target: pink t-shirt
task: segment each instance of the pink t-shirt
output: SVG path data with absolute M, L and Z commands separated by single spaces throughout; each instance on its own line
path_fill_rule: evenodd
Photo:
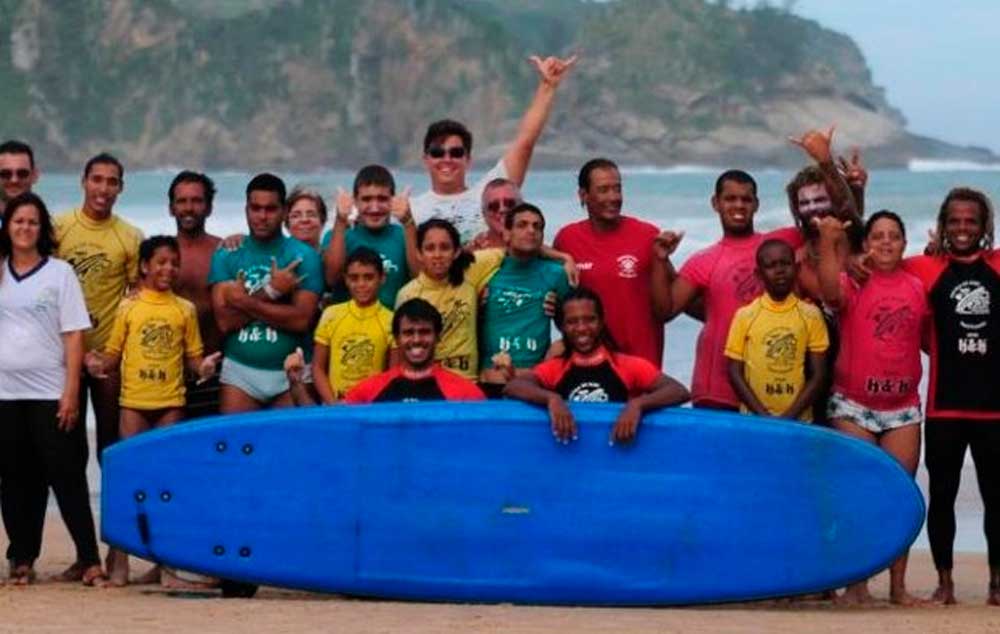
M 663 341 L 663 326 L 653 316 L 650 282 L 653 242 L 660 232 L 656 226 L 630 217 L 622 216 L 618 227 L 610 232 L 596 232 L 588 219 L 565 226 L 557 234 L 553 243 L 554 248 L 572 256 L 580 270 L 581 285 L 595 291 L 603 302 L 607 327 L 621 352 L 642 357 L 660 368 L 662 363 Z
M 841 275 L 843 306 L 839 312 L 841 341 L 834 372 L 834 391 L 871 409 L 892 411 L 920 404 L 918 388 L 922 372 L 920 357 L 922 325 L 930 313 L 925 292 L 920 279 L 899 269 L 890 273 L 874 271 L 868 281 L 860 286 L 845 274 Z
M 677 274 L 701 292 L 704 301 L 706 321 L 698 337 L 692 379 L 692 402 L 696 405 L 720 405 L 738 407 L 740 402 L 729 382 L 724 347 L 733 316 L 738 309 L 756 299 L 764 290 L 754 271 L 756 251 L 766 239 L 782 239 L 796 249 L 803 242 L 799 231 L 792 226 L 767 233 L 757 233 L 743 237 L 726 236 L 716 243 L 690 256 Z

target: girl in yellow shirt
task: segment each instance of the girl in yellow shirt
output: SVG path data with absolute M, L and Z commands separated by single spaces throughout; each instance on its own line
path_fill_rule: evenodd
M 120 364 L 122 381 L 120 404 L 119 434 L 122 439 L 156 428 L 168 426 L 182 419 L 185 401 L 184 372 L 186 368 L 204 380 L 214 375 L 221 352 L 204 358 L 195 305 L 171 292 L 180 271 L 180 253 L 176 239 L 168 236 L 154 236 L 142 242 L 139 249 L 140 287 L 137 295 L 123 299 L 117 310 L 109 338 L 102 353 L 91 352 L 84 358 L 89 372 L 96 377 L 105 376 L 110 369 Z M 128 559 L 126 554 L 113 549 L 109 555 L 109 573 L 112 585 L 125 585 L 128 580 Z

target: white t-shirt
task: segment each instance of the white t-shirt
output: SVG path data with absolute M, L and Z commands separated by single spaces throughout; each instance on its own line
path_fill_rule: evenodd
M 452 222 L 458 231 L 464 244 L 486 229 L 481 207 L 483 191 L 487 183 L 497 178 L 508 178 L 507 168 L 502 157 L 496 165 L 471 187 L 462 192 L 454 194 L 438 194 L 430 190 L 412 198 L 410 202 L 412 212 L 417 223 L 433 218 L 441 218 Z
M 91 324 L 80 285 L 72 267 L 65 261 L 50 257 L 43 260 L 34 270 L 19 278 L 14 274 L 7 260 L 0 260 L 2 275 L 0 282 L 0 400 L 58 400 L 63 392 L 66 371 L 64 350 L 61 333 L 90 329 Z

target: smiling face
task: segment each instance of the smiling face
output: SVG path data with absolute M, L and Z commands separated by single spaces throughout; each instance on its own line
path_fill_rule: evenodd
M 884 271 L 891 271 L 898 267 L 906 247 L 906 241 L 902 230 L 897 222 L 891 218 L 883 217 L 875 221 L 864 241 L 864 251 L 870 254 L 875 267 Z
M 284 210 L 278 193 L 267 190 L 254 190 L 249 193 L 245 209 L 250 233 L 255 239 L 266 242 L 280 235 L 284 214 Z
M 797 202 L 799 215 L 805 224 L 810 225 L 812 217 L 818 217 L 827 215 L 832 212 L 833 205 L 832 200 L 825 185 L 821 183 L 816 183 L 802 186 L 797 193 Z
M 206 220 L 211 213 L 207 201 L 203 184 L 199 182 L 179 182 L 174 189 L 173 200 L 170 204 L 170 213 L 175 218 L 178 233 L 196 235 L 204 232 Z
M 955 199 L 948 204 L 944 228 L 944 238 L 950 253 L 960 256 L 971 255 L 979 250 L 985 229 L 982 210 L 977 202 L 969 200 Z
M 419 246 L 419 255 L 424 272 L 432 279 L 441 281 L 446 279 L 452 263 L 460 254 L 459 246 L 453 242 L 448 231 L 438 227 L 431 227 L 424 235 L 423 240 Z
M 163 292 L 172 289 L 178 277 L 180 270 L 180 255 L 176 250 L 168 246 L 160 246 L 154 250 L 149 260 L 141 263 L 144 285 L 148 288 Z
M 603 321 L 598 313 L 595 303 L 590 299 L 573 299 L 565 302 L 562 308 L 563 317 L 561 327 L 566 344 L 575 352 L 582 354 L 588 354 L 595 351 L 601 344 L 600 334 L 603 328 Z
M 503 235 L 506 214 L 515 206 L 521 202 L 521 197 L 516 187 L 508 183 L 490 188 L 483 193 L 482 206 L 483 216 L 490 233 L 497 235 Z
M 392 198 L 392 191 L 388 186 L 382 185 L 371 184 L 359 186 L 355 200 L 355 204 L 358 210 L 358 219 L 361 224 L 370 230 L 378 230 L 384 227 L 389 223 Z
M 759 204 L 753 184 L 740 182 L 733 180 L 725 180 L 722 184 L 722 189 L 720 193 L 712 197 L 711 202 L 713 209 L 719 214 L 724 233 L 728 235 L 747 235 L 753 232 L 753 218 Z
M 37 249 L 40 232 L 40 212 L 34 204 L 22 204 L 15 209 L 8 223 L 8 227 L 12 250 L 17 251 L 32 251 Z
M 406 316 L 402 316 L 399 325 L 399 330 L 396 340 L 405 367 L 414 370 L 420 370 L 425 369 L 433 363 L 436 345 L 438 338 L 432 322 L 421 320 L 412 320 Z
M 385 279 L 384 274 L 379 272 L 374 266 L 363 262 L 353 261 L 347 267 L 344 278 L 350 297 L 360 306 L 370 306 L 377 300 L 380 288 Z
M 579 190 L 578 194 L 581 202 L 585 207 L 591 220 L 601 225 L 614 225 L 620 219 L 623 201 L 621 177 L 617 169 L 610 167 L 597 167 L 590 172 L 587 188 Z
M 106 219 L 111 215 L 113 207 L 124 186 L 120 171 L 117 166 L 111 163 L 94 163 L 87 174 L 82 180 L 84 195 L 83 211 L 89 217 L 96 220 Z
M 286 217 L 286 223 L 290 234 L 297 239 L 316 248 L 319 247 L 323 223 L 319 207 L 315 200 L 308 196 L 304 196 L 297 199 L 288 211 Z
M 471 163 L 471 155 L 465 148 L 459 135 L 447 135 L 436 140 L 430 144 L 424 154 L 423 161 L 431 180 L 433 191 L 446 194 L 464 191 L 466 173 Z
M 29 155 L 25 153 L 0 153 L 0 195 L 5 200 L 9 200 L 16 196 L 31 190 L 32 186 L 37 182 L 37 172 L 33 166 Z

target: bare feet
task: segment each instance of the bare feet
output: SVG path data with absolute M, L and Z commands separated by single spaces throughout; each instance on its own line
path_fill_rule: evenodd
M 149 571 L 132 580 L 132 583 L 141 585 L 158 584 L 161 582 L 161 576 L 162 568 L 158 565 L 154 565 Z
M 99 564 L 94 564 L 83 570 L 80 580 L 84 586 L 93 587 L 104 587 L 110 581 Z
M 912 595 L 904 589 L 892 590 L 890 592 L 890 604 L 906 607 L 917 607 L 930 605 L 932 601 Z
M 845 591 L 835 600 L 838 604 L 846 606 L 855 606 L 873 603 L 874 599 L 867 588 L 867 582 L 863 582 L 846 587 Z
M 162 587 L 174 590 L 204 590 L 216 588 L 219 586 L 218 580 L 213 578 L 200 575 L 191 575 L 192 578 L 187 578 L 189 575 L 180 571 L 176 571 L 169 568 L 163 567 L 160 582 Z
M 13 567 L 10 571 L 8 579 L 12 586 L 25 586 L 33 584 L 36 579 L 36 573 L 30 564 L 20 564 Z
M 107 558 L 108 574 L 109 580 L 108 585 L 112 587 L 124 587 L 128 585 L 129 579 L 129 565 L 127 553 L 113 549 L 110 550 Z
M 954 605 L 958 603 L 954 592 L 954 585 L 951 583 L 940 583 L 934 592 L 931 597 L 931 601 L 945 605 Z
M 61 572 L 50 577 L 48 580 L 59 583 L 76 582 L 82 580 L 87 566 L 81 562 L 77 561 Z
M 996 606 L 1000 606 L 1000 585 L 998 585 L 991 583 L 988 590 L 987 601 L 986 600 L 987 605 Z

